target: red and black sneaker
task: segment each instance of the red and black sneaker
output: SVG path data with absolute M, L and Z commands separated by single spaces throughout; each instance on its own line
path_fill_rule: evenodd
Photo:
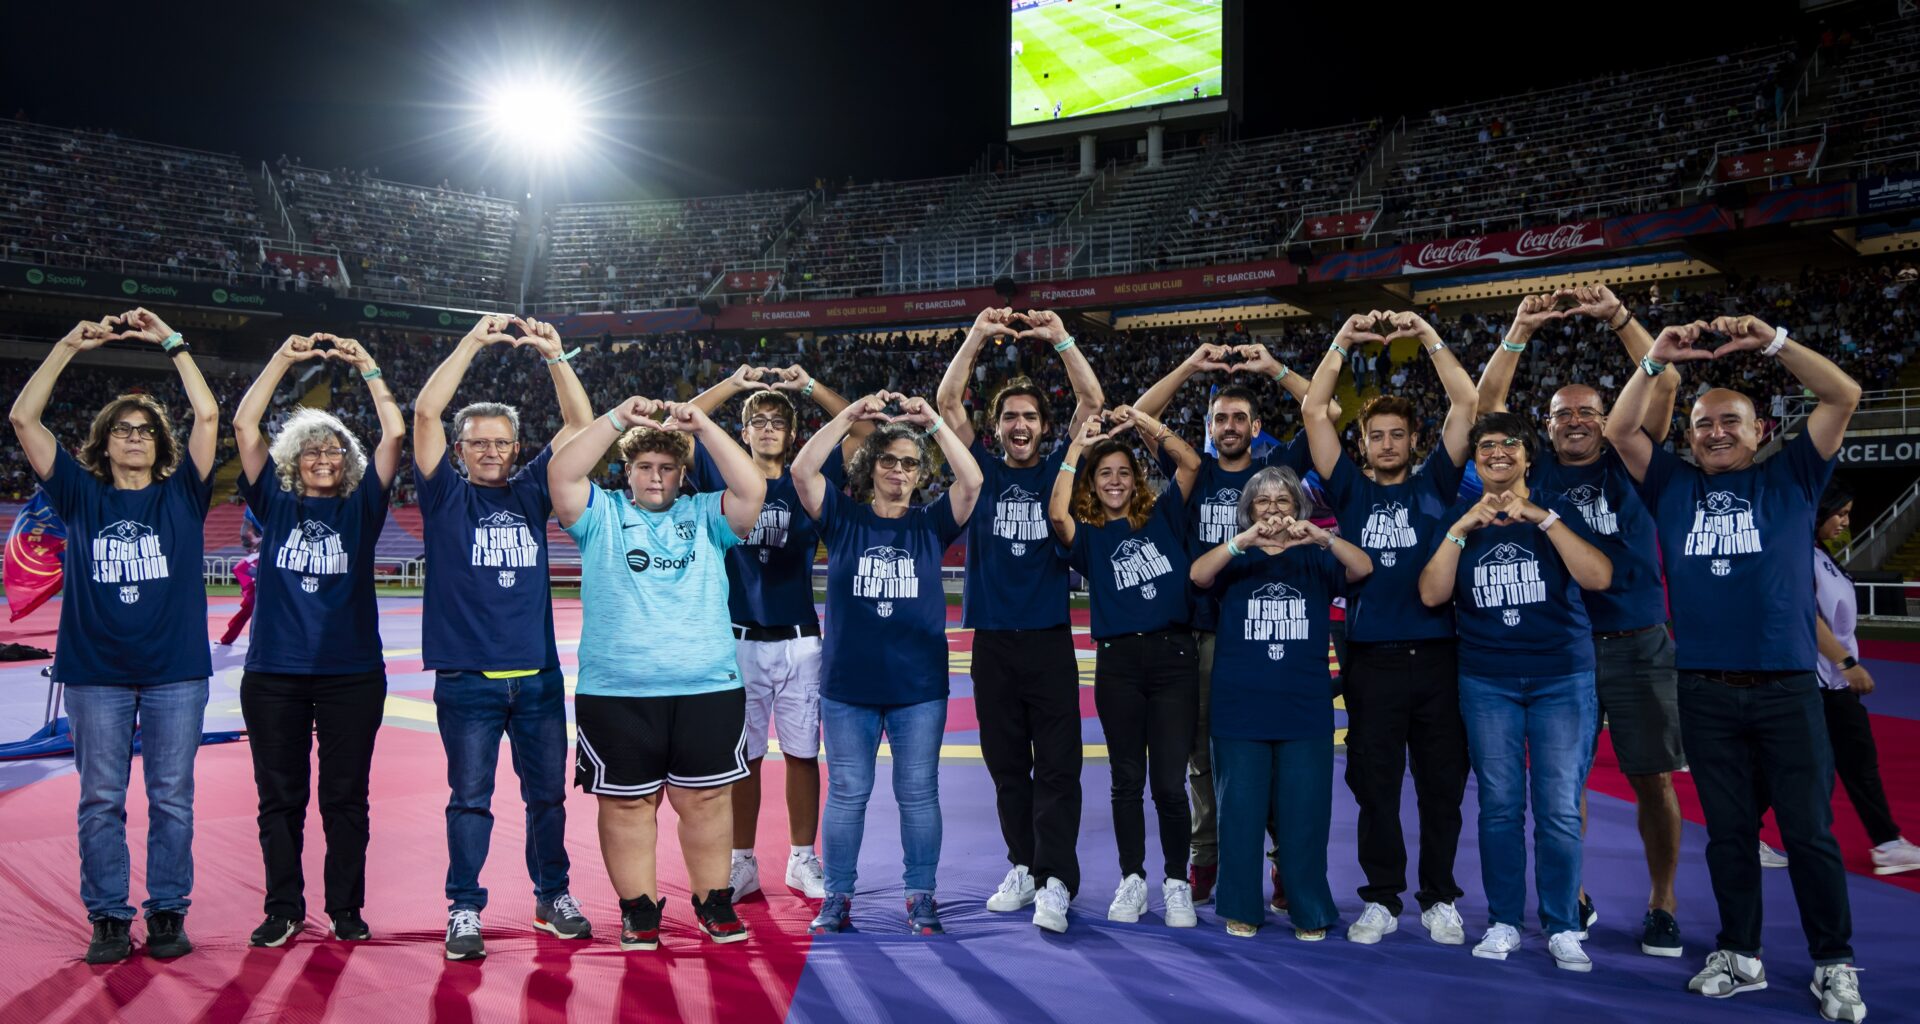
M 619 941 L 622 951 L 652 951 L 658 948 L 662 905 L 644 894 L 636 898 L 620 900 L 622 927 Z
M 1217 865 L 1190 865 L 1188 878 L 1193 901 L 1197 905 L 1211 902 L 1217 875 Z
M 748 931 L 744 923 L 740 921 L 734 911 L 732 897 L 733 890 L 731 886 L 723 889 L 710 890 L 705 901 L 692 899 L 697 921 L 701 929 L 714 941 L 722 944 L 743 941 L 748 937 Z

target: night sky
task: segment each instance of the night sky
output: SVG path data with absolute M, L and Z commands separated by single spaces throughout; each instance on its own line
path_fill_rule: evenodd
M 805 186 L 816 176 L 899 179 L 960 173 L 1005 133 L 1005 0 L 747 2 L 716 0 L 527 4 L 424 0 L 139 4 L 38 0 L 8 3 L 0 46 L 0 112 L 58 125 L 112 128 L 125 135 L 239 154 L 250 163 L 288 153 L 320 166 L 378 167 L 386 178 L 508 191 L 520 181 L 510 156 L 476 141 L 474 91 L 500 77 L 574 74 L 594 97 L 602 138 L 592 159 L 572 159 L 559 192 L 581 201 Z M 1381 17 L 1385 6 L 1246 0 L 1245 135 L 1421 111 L 1433 106 L 1807 33 L 1814 25 L 1788 0 L 1733 5 L 1647 2 L 1533 8 L 1535 20 L 1494 22 L 1471 11 L 1513 10 L 1508 4 L 1427 5 L 1452 19 Z M 1834 17 L 1890 14 L 1891 0 L 1850 4 Z

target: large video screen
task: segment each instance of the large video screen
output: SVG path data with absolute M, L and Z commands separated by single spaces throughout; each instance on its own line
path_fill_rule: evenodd
M 1224 96 L 1222 71 L 1224 0 L 1011 0 L 1011 125 L 1016 126 Z

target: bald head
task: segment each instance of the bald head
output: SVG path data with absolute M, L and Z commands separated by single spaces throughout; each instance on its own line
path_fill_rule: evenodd
M 1760 444 L 1759 427 L 1756 410 L 1752 401 L 1742 393 L 1728 389 L 1716 388 L 1705 393 L 1694 404 L 1689 422 L 1689 442 L 1698 463 L 1703 470 L 1710 474 L 1740 470 L 1752 465 Z

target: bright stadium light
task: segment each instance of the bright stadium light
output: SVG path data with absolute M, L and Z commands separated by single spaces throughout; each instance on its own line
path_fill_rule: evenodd
M 513 142 L 537 141 L 544 146 L 564 147 L 577 141 L 583 125 L 583 107 L 579 100 L 566 89 L 550 83 L 509 83 L 493 91 L 487 98 L 485 107 L 487 122 L 498 137 Z

